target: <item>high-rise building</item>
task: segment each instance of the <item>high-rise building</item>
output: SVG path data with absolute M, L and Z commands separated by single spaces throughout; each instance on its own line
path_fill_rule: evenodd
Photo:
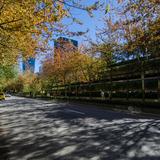
M 22 62 L 22 71 L 24 72 L 28 70 L 33 73 L 34 73 L 35 69 L 35 58 L 30 58 Z
M 55 49 L 59 48 L 64 49 L 64 46 L 65 48 L 67 44 L 68 46 L 68 50 L 70 46 L 71 48 L 71 46 L 75 48 L 76 50 L 78 47 L 78 41 L 71 39 L 63 37 L 59 37 L 58 39 L 54 41 L 54 45 Z
M 74 52 L 78 50 L 78 41 L 71 39 L 70 39 L 63 37 L 59 37 L 54 43 L 54 62 L 58 65 L 56 66 L 60 66 L 62 59 L 66 58 L 65 57 L 64 55 Z

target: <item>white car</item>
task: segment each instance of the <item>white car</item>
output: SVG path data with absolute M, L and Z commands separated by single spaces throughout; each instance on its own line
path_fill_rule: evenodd
M 11 95 L 9 94 L 5 94 L 5 97 L 11 97 Z

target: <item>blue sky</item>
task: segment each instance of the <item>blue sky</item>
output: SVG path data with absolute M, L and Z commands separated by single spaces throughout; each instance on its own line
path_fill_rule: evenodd
M 84 11 L 76 9 L 73 9 L 72 12 L 75 17 L 79 19 L 83 24 L 83 25 L 74 24 L 70 26 L 69 27 L 70 30 L 75 31 L 87 31 L 85 30 L 89 29 L 89 31 L 85 36 L 72 37 L 69 37 L 76 40 L 77 40 L 79 44 L 79 47 L 82 44 L 86 44 L 86 38 L 84 37 L 86 36 L 94 40 L 96 40 L 96 28 L 102 28 L 103 24 L 102 18 L 105 16 L 104 11 L 96 11 L 93 13 L 94 17 L 92 18 Z M 38 72 L 39 70 L 40 64 L 40 60 L 38 59 L 36 59 L 35 72 Z M 70 23 L 70 20 L 69 20 L 65 18 L 63 21 L 63 23 L 68 24 Z M 89 0 L 86 4 L 90 4 L 94 2 L 93 0 Z M 104 0 L 100 0 L 101 2 L 104 1 L 106 4 L 110 1 Z M 52 47 L 54 43 L 52 42 L 50 42 L 50 44 Z

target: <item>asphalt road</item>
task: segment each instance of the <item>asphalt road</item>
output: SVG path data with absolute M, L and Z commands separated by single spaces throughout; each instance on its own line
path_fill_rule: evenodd
M 53 101 L 49 101 L 12 97 L 4 101 L 0 101 L 0 160 L 160 160 L 160 120 L 155 118 L 143 117 L 128 114 L 120 112 L 115 112 L 97 108 L 94 106 L 83 105 L 64 103 Z

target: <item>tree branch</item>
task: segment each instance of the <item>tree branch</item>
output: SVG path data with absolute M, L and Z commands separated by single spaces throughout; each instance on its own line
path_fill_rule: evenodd
M 0 22 L 0 26 L 12 23 L 22 20 L 23 19 L 19 19 L 15 20 L 9 21 L 1 23 Z

